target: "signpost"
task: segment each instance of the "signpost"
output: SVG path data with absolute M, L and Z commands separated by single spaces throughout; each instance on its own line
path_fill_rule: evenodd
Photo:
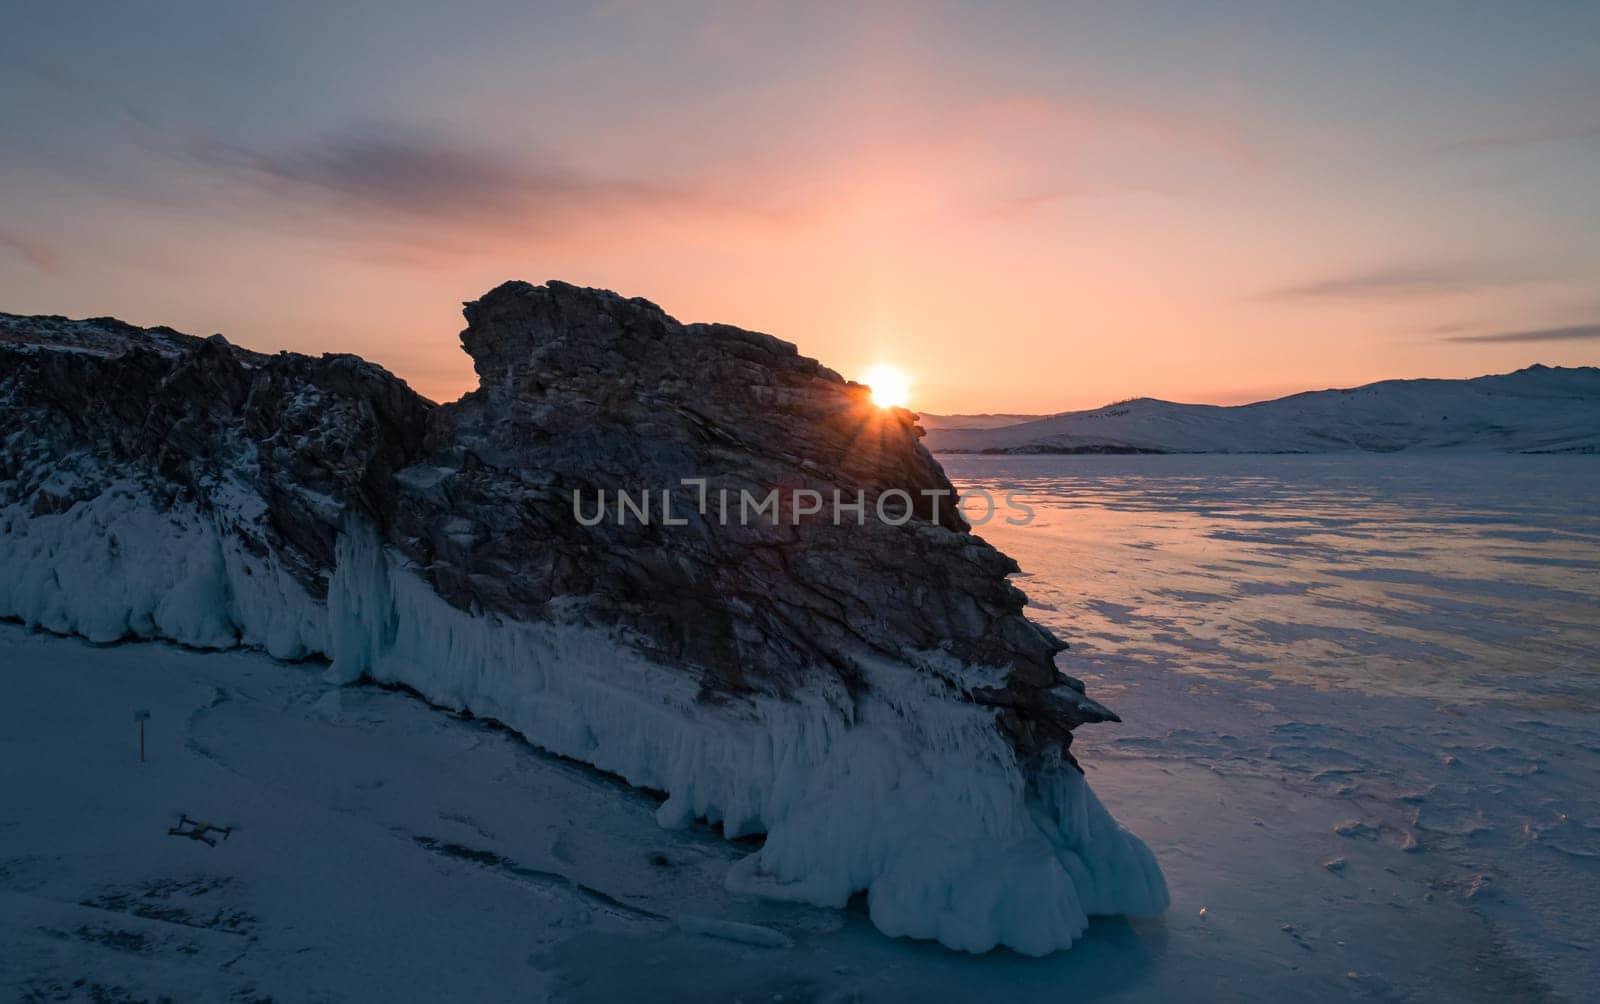
M 135 710 L 134 719 L 139 723 L 139 758 L 141 763 L 145 762 L 145 721 L 150 718 L 150 711 L 146 709 Z

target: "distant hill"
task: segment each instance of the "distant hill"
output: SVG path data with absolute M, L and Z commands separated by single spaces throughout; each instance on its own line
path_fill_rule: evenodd
M 1432 379 L 1388 380 L 1351 389 L 1315 391 L 1242 406 L 1193 405 L 1141 398 L 1093 409 L 1006 424 L 1001 416 L 924 416 L 925 446 L 937 452 L 1052 453 L 1312 453 L 1356 451 L 1447 450 L 1490 452 L 1600 452 L 1600 367 L 1565 368 L 1536 365 L 1512 373 L 1457 380 Z
M 990 429 L 1018 425 L 1053 416 L 1033 414 L 986 414 L 964 415 L 938 415 L 925 413 L 919 415 L 919 423 L 926 430 L 959 428 L 964 429 Z

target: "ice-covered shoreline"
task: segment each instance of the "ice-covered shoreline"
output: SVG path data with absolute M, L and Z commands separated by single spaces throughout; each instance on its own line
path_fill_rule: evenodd
M 719 824 L 728 838 L 764 833 L 764 845 L 728 872 L 729 889 L 838 909 L 864 890 L 873 922 L 888 935 L 934 939 L 952 948 L 981 953 L 1002 945 L 1035 956 L 1070 947 L 1094 915 L 1154 916 L 1167 906 L 1167 889 L 1154 855 L 1107 812 L 1073 765 L 1061 760 L 1023 772 L 981 708 L 949 702 L 955 674 L 971 672 L 941 653 L 926 653 L 952 680 L 862 653 L 871 691 L 864 695 L 704 704 L 691 681 L 632 652 L 609 632 L 574 625 L 512 624 L 462 613 L 446 604 L 365 526 L 353 524 L 340 534 L 325 603 L 311 598 L 267 556 L 254 556 L 212 518 L 179 509 L 156 512 L 124 487 L 55 514 L 31 515 L 14 505 L 0 511 L 0 565 L 10 573 L 0 585 L 0 617 L 100 643 L 137 639 L 173 641 L 197 649 L 253 648 L 282 659 L 329 658 L 328 681 L 403 683 L 435 704 L 501 721 L 541 749 L 587 763 L 668 797 L 656 815 L 662 827 L 679 828 L 699 818 Z

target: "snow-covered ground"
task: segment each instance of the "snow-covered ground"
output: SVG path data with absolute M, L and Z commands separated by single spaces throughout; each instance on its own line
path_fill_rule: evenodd
M 979 957 L 881 935 L 857 907 L 837 912 L 730 893 L 722 876 L 756 845 L 723 839 L 709 828 L 660 829 L 655 798 L 581 765 L 539 753 L 507 732 L 438 710 L 403 692 L 325 683 L 322 666 L 148 644 L 101 647 L 0 624 L 0 996 L 51 999 L 658 999 L 681 1000 L 1286 999 L 1583 999 L 1600 973 L 1589 911 L 1600 898 L 1600 617 L 1600 463 L 1581 457 L 965 457 L 946 460 L 957 481 L 1021 488 L 1039 509 L 1034 525 L 982 530 L 1022 564 L 1035 615 L 1074 642 L 1061 665 L 1085 679 L 1127 722 L 1079 729 L 1078 751 L 1101 798 L 1162 860 L 1174 901 L 1155 921 L 1097 920 L 1073 949 L 1037 960 L 1002 951 Z M 166 834 L 181 813 L 237 828 L 214 847 Z M 147 763 L 137 762 L 137 709 L 150 709 Z

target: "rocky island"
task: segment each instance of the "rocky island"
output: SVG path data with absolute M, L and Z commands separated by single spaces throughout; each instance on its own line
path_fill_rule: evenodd
M 101 320 L 0 315 L 0 616 L 103 643 L 150 637 L 208 650 L 252 646 L 284 660 L 328 659 L 330 679 L 405 684 L 435 703 L 501 721 L 534 744 L 663 794 L 657 818 L 666 827 L 711 820 L 729 837 L 764 834 L 764 842 L 727 875 L 731 889 L 835 907 L 865 891 L 873 922 L 887 934 L 936 939 L 958 949 L 1047 953 L 1070 945 L 1094 914 L 1151 915 L 1166 907 L 1166 888 L 1152 855 L 1100 806 L 1069 752 L 1074 727 L 1115 718 L 1054 663 L 1063 643 L 1024 616 L 1025 596 L 1007 580 L 1017 566 L 972 531 L 947 499 L 955 493 L 908 411 L 874 407 L 866 391 L 773 337 L 715 324 L 680 324 L 648 301 L 557 283 L 508 282 L 468 305 L 461 343 L 473 359 L 480 387 L 452 404 L 432 404 L 382 368 L 353 356 L 254 353 L 225 341 Z M 897 521 L 811 510 L 795 498 L 842 499 L 869 514 L 890 493 L 907 504 Z M 730 518 L 719 498 L 778 499 L 759 519 Z M 611 498 L 616 510 L 591 521 L 580 503 Z

